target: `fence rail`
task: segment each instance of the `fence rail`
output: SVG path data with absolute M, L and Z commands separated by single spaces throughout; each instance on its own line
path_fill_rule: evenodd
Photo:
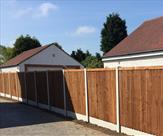
M 0 94 L 1 96 L 10 98 L 40 107 L 41 108 L 45 108 L 63 115 L 69 117 L 80 119 L 105 127 L 115 130 L 134 135 L 135 134 L 163 135 L 163 67 L 149 67 L 147 68 L 129 68 L 109 69 L 103 69 L 71 70 L 39 72 L 15 73 L 0 73 Z

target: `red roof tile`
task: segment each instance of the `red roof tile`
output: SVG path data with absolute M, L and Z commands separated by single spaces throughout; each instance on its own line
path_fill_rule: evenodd
M 152 20 L 146 21 L 139 27 L 127 37 L 123 40 L 115 47 L 104 55 L 104 57 L 110 57 L 126 55 L 132 54 L 143 53 L 147 52 L 158 51 L 163 50 L 163 16 Z
M 44 46 L 36 48 L 26 51 L 25 51 L 19 55 L 11 59 L 4 64 L 0 66 L 2 67 L 6 67 L 15 66 L 19 64 L 33 56 L 46 48 L 50 46 L 47 45 L 45 46 Z

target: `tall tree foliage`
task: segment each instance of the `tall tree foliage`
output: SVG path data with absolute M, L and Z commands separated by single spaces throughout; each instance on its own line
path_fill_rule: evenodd
M 9 47 L 7 47 L 0 45 L 0 64 L 2 64 L 6 62 L 7 61 L 12 58 L 13 50 L 13 48 Z
M 85 60 L 81 62 L 82 65 L 87 68 L 99 68 L 103 67 L 103 63 L 102 63 L 101 59 L 97 58 L 97 56 L 88 56 Z
M 25 36 L 21 35 L 21 36 L 17 38 L 14 44 L 13 53 L 13 57 L 18 55 L 23 52 L 31 49 L 36 48 L 41 46 L 40 42 L 34 37 L 32 37 L 28 35 Z
M 0 64 L 4 63 L 4 62 L 3 49 L 4 49 L 2 45 L 0 45 Z
M 72 57 L 79 62 L 81 62 L 86 59 L 87 56 L 91 56 L 91 53 L 90 55 L 89 51 L 84 52 L 80 49 L 77 49 L 77 51 L 72 51 L 71 56 Z
M 80 49 L 77 49 L 77 51 L 72 51 L 71 56 L 72 57 L 82 64 L 84 67 L 91 68 L 99 68 L 103 67 L 103 64 L 101 60 L 101 55 L 98 53 L 97 52 L 95 56 L 91 54 L 88 50 L 85 52 Z
M 127 36 L 127 29 L 125 20 L 122 20 L 119 15 L 120 14 L 118 14 L 113 13 L 109 15 L 106 19 L 106 21 L 103 26 L 101 33 L 101 52 L 102 50 L 104 54 L 105 53 L 112 49 L 114 47 L 122 40 Z
M 62 50 L 63 50 L 61 45 L 59 43 L 56 42 L 52 44 L 55 44 L 55 46 Z

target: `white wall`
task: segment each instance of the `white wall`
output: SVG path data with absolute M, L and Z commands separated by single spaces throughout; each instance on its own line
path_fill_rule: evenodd
M 109 60 L 104 62 L 104 67 L 107 68 L 112 68 L 117 66 L 126 67 L 132 67 L 147 66 L 163 66 L 163 56 L 154 56 L 152 57 L 148 57 L 134 58 L 130 59 L 116 60 L 109 61 Z
M 20 71 L 24 71 L 25 70 L 24 65 L 27 64 L 35 64 L 40 65 L 38 64 L 45 65 L 68 65 L 77 66 L 84 67 L 81 64 L 72 58 L 64 52 L 55 46 L 53 45 L 49 47 L 42 51 L 36 55 L 35 55 L 29 59 L 24 62 L 20 64 Z
M 15 67 L 11 67 L 5 68 L 1 68 L 0 72 L 19 72 L 19 67 L 17 66 Z

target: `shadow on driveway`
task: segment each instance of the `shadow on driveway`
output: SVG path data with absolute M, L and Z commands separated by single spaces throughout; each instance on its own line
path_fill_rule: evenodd
M 65 118 L 63 118 L 58 115 L 52 113 L 45 110 L 38 109 L 38 108 L 19 103 L 20 102 L 13 101 L 0 97 L 0 135 L 7 136 L 12 136 L 10 135 L 18 136 L 22 136 L 20 135 L 27 136 L 47 136 L 45 135 L 54 136 L 58 136 L 62 135 L 71 136 L 85 136 L 83 135 L 92 136 L 121 136 L 115 132 L 101 128 L 90 125 L 88 125 L 93 127 L 88 127 L 87 123 L 80 122 L 76 121 L 65 121 Z
M 20 126 L 25 126 L 29 125 L 40 124 L 54 122 L 64 121 L 64 119 L 57 116 L 56 115 L 46 111 L 30 106 L 25 105 L 15 101 L 11 101 L 0 97 L 0 128 L 6 128 Z

